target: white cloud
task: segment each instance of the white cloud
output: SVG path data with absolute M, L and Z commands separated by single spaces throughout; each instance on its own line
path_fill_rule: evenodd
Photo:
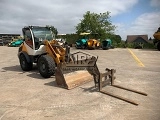
M 131 11 L 131 10 L 138 2 L 138 0 L 103 0 L 83 0 L 79 1 L 75 0 L 44 0 L 46 1 L 32 0 L 23 1 L 21 0 L 0 0 L 0 14 L 1 12 L 0 21 L 0 33 L 21 33 L 22 26 L 23 27 L 27 25 L 52 25 L 56 27 L 58 29 L 59 33 L 71 33 L 75 32 L 75 27 L 80 21 L 78 20 L 82 19 L 83 15 L 86 11 L 96 12 L 97 13 L 109 11 L 111 12 L 111 17 L 116 16 L 123 13 Z M 118 26 L 116 33 L 117 34 L 121 35 L 121 37 L 125 40 L 127 35 L 132 34 L 148 34 L 149 37 L 153 37 L 153 33 L 155 32 L 160 25 L 160 12 L 153 12 L 149 13 L 146 13 L 141 15 L 132 23 L 130 25 L 125 23 L 112 23 Z M 150 5 L 156 7 L 160 7 L 160 0 L 151 0 Z
M 156 7 L 160 7 L 160 0 L 151 0 L 150 4 L 152 5 L 150 6 Z
M 46 24 L 55 26 L 58 29 L 59 33 L 70 33 L 75 32 L 75 27 L 80 21 L 78 20 L 82 19 L 83 15 L 87 11 L 95 12 L 97 13 L 109 11 L 111 12 L 111 16 L 115 16 L 122 13 L 127 12 L 139 1 L 137 0 L 107 0 L 83 0 L 79 1 L 75 0 L 47 0 L 43 1 L 37 0 L 29 0 L 25 1 L 19 0 L 0 0 L 0 14 L 1 12 L 0 21 L 0 33 L 21 33 L 21 30 L 24 25 L 46 25 Z
M 145 13 L 141 15 L 132 23 L 130 24 L 132 25 L 128 26 L 121 24 L 116 24 L 118 25 L 118 29 L 117 34 L 120 34 L 124 40 L 126 40 L 126 36 L 129 35 L 135 35 L 146 34 L 149 36 L 147 37 L 152 37 L 153 39 L 153 34 L 156 30 L 157 32 L 158 27 L 160 27 L 160 12 L 152 12 L 150 13 Z

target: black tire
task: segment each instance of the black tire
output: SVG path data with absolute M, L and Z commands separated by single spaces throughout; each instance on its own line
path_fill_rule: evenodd
M 42 55 L 38 60 L 38 67 L 39 73 L 40 73 L 42 77 L 46 78 L 50 78 L 53 74 L 54 76 L 55 70 L 55 68 L 56 66 L 54 61 L 53 58 L 47 55 Z
M 72 44 L 68 45 L 71 47 L 72 47 Z
M 108 50 L 108 47 L 104 47 L 101 49 L 105 50 Z
M 92 47 L 88 47 L 88 50 L 94 50 L 96 48 Z
M 157 48 L 160 52 L 160 42 L 158 42 L 157 47 Z
M 78 49 L 78 47 L 75 43 L 75 48 Z
M 114 49 L 114 46 L 111 46 L 111 49 Z
M 99 49 L 100 48 L 97 44 L 96 42 L 95 49 Z
M 86 48 L 83 44 L 81 48 L 84 49 Z
M 19 58 L 21 69 L 24 71 L 28 71 L 32 70 L 33 66 L 33 63 L 31 62 L 27 62 L 27 60 L 24 54 L 21 54 Z

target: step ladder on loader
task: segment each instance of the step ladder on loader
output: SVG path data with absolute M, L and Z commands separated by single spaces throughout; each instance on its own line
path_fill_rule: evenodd
M 57 65 L 57 68 L 55 74 L 56 81 L 57 85 L 58 85 L 67 89 L 72 89 L 80 85 L 90 81 L 94 80 L 95 86 L 97 89 L 98 87 L 98 91 L 102 93 L 119 99 L 135 105 L 137 105 L 139 104 L 135 102 L 126 98 L 116 95 L 113 94 L 103 90 L 103 87 L 108 85 L 122 89 L 133 92 L 143 95 L 147 96 L 147 94 L 139 91 L 127 88 L 117 85 L 114 84 L 115 77 L 114 75 L 116 71 L 115 69 L 110 69 L 106 68 L 104 73 L 100 73 L 96 63 L 98 58 L 98 56 L 94 56 L 90 54 L 83 52 L 79 51 L 72 54 L 70 54 L 70 48 L 67 48 L 66 51 L 68 52 L 67 55 L 71 56 L 66 58 L 72 58 L 72 61 L 64 62 Z M 81 57 L 79 58 L 84 58 L 86 59 L 78 59 L 79 55 Z M 75 81 L 77 82 L 74 82 Z

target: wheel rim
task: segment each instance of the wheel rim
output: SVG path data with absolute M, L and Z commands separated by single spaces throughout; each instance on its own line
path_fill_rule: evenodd
M 40 71 L 45 72 L 46 70 L 46 66 L 44 62 L 42 60 L 40 63 Z

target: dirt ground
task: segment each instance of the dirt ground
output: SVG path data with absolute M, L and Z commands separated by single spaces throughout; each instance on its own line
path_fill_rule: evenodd
M 85 50 L 85 51 L 99 56 L 97 63 L 100 70 L 102 72 L 106 69 L 104 68 L 116 69 L 116 77 L 115 84 L 134 89 L 144 92 L 148 94 L 148 96 L 145 96 L 135 93 L 108 86 L 104 88 L 105 90 L 132 100 L 140 104 L 137 106 L 101 93 L 95 90 L 93 81 L 90 82 L 78 87 L 71 90 L 67 90 L 59 87 L 56 85 L 54 76 L 48 79 L 42 78 L 38 72 L 36 65 L 33 70 L 28 72 L 23 72 L 20 67 L 18 57 L 17 58 L 18 47 L 12 47 L 0 46 L 0 77 L 0 120 L 160 120 L 160 51 L 154 50 L 147 50 L 129 49 L 134 53 L 144 66 L 140 66 L 138 60 L 134 57 L 132 55 L 128 49 L 121 49 L 117 48 L 108 50 Z M 71 49 L 72 53 L 73 52 L 78 50 Z

